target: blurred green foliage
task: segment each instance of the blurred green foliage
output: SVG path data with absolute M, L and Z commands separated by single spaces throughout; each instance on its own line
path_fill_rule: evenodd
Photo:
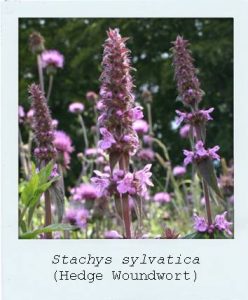
M 109 18 L 99 19 L 61 19 L 57 18 L 43 19 L 30 18 L 19 20 L 19 87 L 20 103 L 27 111 L 30 105 L 26 89 L 31 82 L 38 82 L 36 59 L 28 47 L 28 36 L 33 31 L 38 31 L 45 37 L 47 49 L 58 49 L 65 57 L 65 64 L 64 69 L 58 71 L 54 82 L 54 86 L 50 102 L 53 118 L 59 120 L 59 128 L 70 134 L 75 147 L 74 158 L 77 152 L 82 152 L 82 138 L 78 133 L 78 124 L 74 115 L 68 113 L 68 104 L 74 101 L 82 101 L 86 107 L 84 116 L 88 130 L 95 123 L 92 104 L 86 102 L 85 95 L 88 90 L 99 91 L 99 78 L 101 71 L 102 45 L 106 37 L 106 29 L 118 27 L 122 35 L 130 37 L 127 45 L 131 49 L 133 61 L 135 80 L 137 101 L 142 103 L 141 94 L 141 88 L 146 86 L 154 92 L 154 100 L 152 106 L 152 112 L 155 135 L 163 141 L 168 147 L 173 164 L 181 164 L 183 159 L 182 149 L 189 146 L 188 142 L 181 139 L 177 131 L 171 129 L 171 123 L 175 118 L 175 109 L 182 109 L 182 104 L 176 101 L 177 94 L 176 85 L 173 78 L 173 71 L 170 51 L 171 43 L 179 34 L 190 41 L 192 53 L 198 70 L 202 88 L 206 94 L 201 105 L 206 108 L 211 107 L 215 108 L 213 115 L 215 121 L 209 122 L 207 134 L 207 146 L 221 145 L 220 155 L 228 160 L 233 158 L 233 19 L 191 19 L 179 18 L 157 19 L 153 18 L 145 19 L 113 19 Z M 72 163 L 71 182 L 78 176 L 80 165 L 75 158 Z

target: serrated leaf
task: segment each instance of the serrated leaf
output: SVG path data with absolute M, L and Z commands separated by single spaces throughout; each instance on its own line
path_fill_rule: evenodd
M 196 165 L 197 169 L 198 172 L 201 176 L 212 189 L 220 198 L 224 198 L 223 197 L 220 190 L 218 186 L 217 179 L 213 165 L 211 160 L 210 159 L 206 159 L 204 160 L 203 160 L 199 163 Z
M 25 234 L 20 235 L 20 239 L 31 239 L 35 238 L 38 234 L 51 232 L 58 231 L 72 230 L 76 229 L 76 227 L 68 224 L 52 224 L 48 226 L 43 228 L 37 229 L 31 232 L 23 233 Z
M 39 183 L 39 178 L 37 174 L 35 174 L 26 185 L 23 190 L 21 194 L 21 202 L 25 205 L 29 205 L 30 202 L 34 195 Z
M 47 182 L 48 181 L 52 171 L 53 167 L 53 165 L 54 165 L 52 161 L 50 161 L 47 165 L 40 170 L 38 174 L 39 178 L 39 184 L 41 185 Z

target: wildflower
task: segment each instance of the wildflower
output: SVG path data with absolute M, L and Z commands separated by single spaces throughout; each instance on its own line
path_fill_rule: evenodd
M 43 68 L 48 68 L 46 67 L 51 66 L 57 68 L 63 68 L 64 62 L 64 57 L 59 51 L 55 50 L 46 50 L 42 52 L 41 56 L 42 64 Z
M 18 109 L 19 122 L 22 123 L 25 117 L 25 112 L 23 107 L 21 106 L 19 106 Z
M 72 199 L 75 201 L 90 200 L 95 200 L 97 197 L 97 191 L 95 187 L 91 184 L 85 183 L 81 184 L 79 186 L 72 189 L 71 190 Z
M 171 201 L 171 198 L 169 193 L 164 192 L 160 192 L 155 194 L 153 199 L 154 199 L 155 202 L 163 203 L 167 203 Z
M 119 239 L 123 237 L 115 230 L 111 230 L 109 231 L 105 231 L 104 236 L 105 239 Z
M 199 232 L 206 232 L 208 230 L 208 226 L 207 222 L 204 217 L 197 216 L 196 214 L 193 216 L 194 220 L 194 229 Z
M 189 123 L 193 125 L 200 123 L 203 123 L 214 119 L 212 117 L 210 114 L 214 111 L 214 108 L 209 108 L 211 109 L 204 110 L 200 110 L 189 113 L 182 112 L 178 110 L 176 110 L 176 112 L 178 115 L 179 116 L 178 121 L 179 125 L 182 121 L 183 122 Z
M 86 98 L 88 101 L 96 102 L 98 100 L 98 96 L 95 92 L 91 91 L 89 91 L 88 93 L 87 91 Z
M 87 221 L 89 217 L 89 212 L 88 210 L 84 208 L 81 208 L 77 210 L 76 219 L 76 225 L 80 228 L 85 228 L 87 224 Z
M 96 177 L 92 177 L 91 180 L 92 184 L 96 187 L 98 197 L 100 197 L 107 194 L 107 188 L 109 187 L 110 183 L 110 175 L 107 173 L 103 173 L 97 170 L 94 171 L 94 173 L 98 176 Z
M 141 159 L 143 160 L 150 161 L 154 160 L 154 157 L 155 155 L 153 150 L 149 148 L 145 149 L 141 149 L 138 153 L 137 156 Z
M 74 149 L 72 146 L 72 142 L 70 137 L 65 132 L 61 131 L 55 131 L 54 134 L 54 145 L 57 150 L 58 154 L 58 158 L 61 162 L 62 165 L 66 168 L 68 168 L 71 160 L 70 155 L 73 151 Z
M 174 176 L 177 177 L 183 176 L 186 172 L 186 168 L 183 166 L 176 166 L 172 169 L 174 170 L 172 171 Z
M 34 113 L 33 118 L 33 125 L 35 133 L 36 142 L 37 146 L 34 151 L 35 156 L 41 161 L 43 160 L 47 162 L 54 158 L 56 154 L 56 150 L 53 143 L 54 141 L 54 134 L 52 126 L 52 121 L 46 100 L 43 94 L 38 85 L 32 84 L 29 88 L 30 97 L 32 101 L 32 108 Z
M 181 127 L 179 132 L 181 137 L 184 138 L 189 138 L 191 127 L 189 124 L 187 124 Z
M 189 42 L 181 37 L 179 35 L 173 43 L 173 49 L 172 47 L 173 55 L 173 64 L 175 68 L 175 77 L 177 81 L 177 85 L 180 97 L 182 101 L 185 105 L 193 106 L 198 103 L 202 100 L 203 92 L 200 88 L 200 84 L 198 79 L 196 75 L 196 70 L 193 65 L 193 60 L 189 51 L 187 48 L 189 44 Z
M 227 221 L 226 218 L 227 212 L 225 211 L 224 213 L 220 215 L 216 215 L 215 220 L 215 224 L 214 224 L 217 229 L 221 231 L 225 231 L 227 234 L 232 235 L 232 233 L 230 229 L 230 228 L 232 225 L 232 223 Z
M 100 140 L 98 145 L 101 149 L 105 150 L 111 148 L 112 144 L 116 144 L 116 141 L 111 133 L 105 128 L 100 128 L 100 133 L 102 134 L 103 138 L 104 139 Z
M 87 156 L 91 156 L 89 157 L 94 156 L 92 157 L 99 155 L 103 155 L 104 153 L 102 149 L 98 148 L 87 148 L 85 151 L 85 155 Z
M 203 142 L 200 140 L 196 143 L 195 147 L 195 151 L 191 151 L 185 150 L 183 152 L 186 157 L 185 156 L 184 162 L 185 166 L 189 164 L 194 162 L 198 163 L 203 160 L 208 158 L 213 159 L 219 160 L 220 158 L 218 154 L 216 152 L 220 149 L 219 146 L 214 146 L 213 148 L 205 149 L 204 146 Z
M 45 46 L 44 45 L 45 41 L 43 37 L 40 33 L 36 32 L 32 32 L 29 37 L 29 46 L 32 52 L 38 54 L 45 50 Z
M 149 125 L 148 124 L 145 120 L 136 120 L 133 124 L 133 128 L 136 132 L 140 134 L 147 133 L 149 129 Z
M 65 212 L 64 221 L 70 223 L 71 225 L 75 225 L 76 223 L 77 209 L 75 208 L 67 208 Z
M 79 114 L 83 112 L 84 111 L 84 107 L 83 103 L 77 102 L 73 102 L 75 103 L 71 103 L 69 106 L 69 112 L 76 114 Z
M 143 138 L 144 143 L 145 143 L 151 146 L 153 142 L 153 137 L 149 135 L 144 135 Z

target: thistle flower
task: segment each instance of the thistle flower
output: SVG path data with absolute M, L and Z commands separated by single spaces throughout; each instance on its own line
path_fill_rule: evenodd
M 86 93 L 86 99 L 89 101 L 96 102 L 98 100 L 98 96 L 94 91 L 90 91 Z
M 137 133 L 142 134 L 147 133 L 149 129 L 149 124 L 144 120 L 136 120 L 133 124 L 133 128 Z
M 43 37 L 40 33 L 36 32 L 32 32 L 29 37 L 29 45 L 30 49 L 33 53 L 40 54 L 43 50 L 44 52 L 45 47 L 44 45 L 45 41 Z
M 137 154 L 138 157 L 143 160 L 148 161 L 153 161 L 154 159 L 155 154 L 153 150 L 149 148 L 145 149 L 141 149 Z
M 58 154 L 57 157 L 58 161 L 66 168 L 68 168 L 70 163 L 70 155 L 73 151 L 74 150 L 70 136 L 65 133 L 66 132 L 60 131 L 55 131 L 54 134 L 54 140 L 53 142 Z
M 174 176 L 177 177 L 183 176 L 186 172 L 186 168 L 183 166 L 175 166 L 172 171 Z
M 203 92 L 200 88 L 200 84 L 198 79 L 196 75 L 196 70 L 193 64 L 193 59 L 190 52 L 187 48 L 188 48 L 189 42 L 181 37 L 179 35 L 173 43 L 172 53 L 173 51 L 173 64 L 175 68 L 175 77 L 177 81 L 177 84 L 179 95 L 183 103 L 188 106 L 194 106 L 202 100 Z
M 45 50 L 41 55 L 42 64 L 43 68 L 51 67 L 58 68 L 63 68 L 64 64 L 64 57 L 59 51 L 55 50 Z
M 56 150 L 53 143 L 54 141 L 54 134 L 52 125 L 52 121 L 45 97 L 41 90 L 39 86 L 33 83 L 29 88 L 30 97 L 32 101 L 32 108 L 34 113 L 33 116 L 33 126 L 35 134 L 36 142 L 37 146 L 34 151 L 35 156 L 40 162 L 45 161 L 47 162 L 56 157 Z
M 72 199 L 75 201 L 90 200 L 95 200 L 97 197 L 97 191 L 95 187 L 91 184 L 90 184 L 82 183 L 84 184 L 80 184 L 79 186 L 72 189 L 71 190 Z
M 164 192 L 160 192 L 155 194 L 153 199 L 154 199 L 155 202 L 163 203 L 167 203 L 171 201 L 171 198 L 169 193 Z
M 108 37 L 104 45 L 103 59 L 102 61 L 103 71 L 100 78 L 101 82 L 100 99 L 97 106 L 101 113 L 98 120 L 101 135 L 103 136 L 103 140 L 99 141 L 99 146 L 110 153 L 126 153 L 130 155 L 134 155 L 138 148 L 139 144 L 137 135 L 132 126 L 133 122 L 134 96 L 132 91 L 133 87 L 133 81 L 130 73 L 131 69 L 129 54 L 130 51 L 126 47 L 125 42 L 128 38 L 122 38 L 117 29 L 107 31 Z
M 73 102 L 75 103 L 71 103 L 69 106 L 69 112 L 76 114 L 79 114 L 83 112 L 84 111 L 84 107 L 83 103 L 77 102 Z

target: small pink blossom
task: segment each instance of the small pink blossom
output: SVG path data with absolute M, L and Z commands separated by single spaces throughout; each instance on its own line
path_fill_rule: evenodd
M 71 103 L 69 106 L 69 112 L 76 114 L 79 114 L 83 112 L 84 111 L 84 107 L 83 103 L 77 102 L 73 102 L 75 103 Z
M 98 146 L 102 149 L 104 150 L 108 149 L 113 145 L 111 144 L 115 144 L 116 142 L 112 134 L 105 128 L 100 128 L 100 132 L 103 137 L 103 139 L 99 141 L 99 142 Z
M 193 218 L 194 218 L 194 229 L 199 232 L 206 232 L 208 230 L 208 226 L 207 222 L 204 217 L 197 216 L 196 213 Z
M 148 123 L 144 120 L 136 120 L 133 124 L 133 128 L 136 132 L 140 134 L 145 133 L 147 133 L 149 129 L 149 127 Z
M 186 168 L 183 166 L 175 166 L 173 169 L 173 175 L 176 177 L 183 176 L 186 172 Z
M 46 68 L 48 66 L 53 66 L 59 68 L 63 68 L 64 62 L 64 57 L 59 51 L 55 50 L 46 50 L 42 52 L 41 56 L 42 64 L 43 68 Z
M 167 203 L 171 201 L 171 198 L 169 193 L 164 192 L 160 192 L 155 194 L 153 199 L 154 199 L 155 202 L 163 203 Z

